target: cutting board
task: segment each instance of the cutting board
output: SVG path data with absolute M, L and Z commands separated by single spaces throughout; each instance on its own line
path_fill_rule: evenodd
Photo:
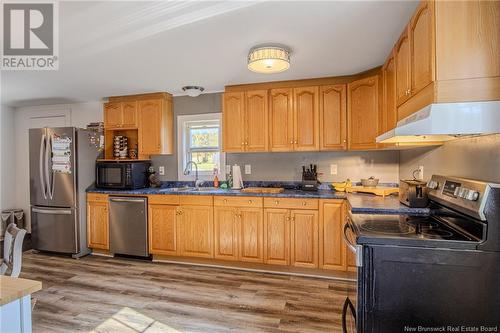
M 282 193 L 284 190 L 284 188 L 275 188 L 257 187 L 249 187 L 241 190 L 241 192 L 248 193 L 266 193 L 273 194 Z
M 370 187 L 356 186 L 352 186 L 354 187 L 350 187 L 346 188 L 346 192 L 351 193 L 351 192 L 366 193 L 371 193 L 380 196 L 384 197 L 391 194 L 395 193 L 399 193 L 399 188 L 395 187 Z

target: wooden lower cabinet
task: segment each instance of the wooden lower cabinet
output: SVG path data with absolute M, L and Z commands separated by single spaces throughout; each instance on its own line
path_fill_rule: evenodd
M 181 205 L 180 208 L 178 217 L 179 223 L 179 242 L 180 250 L 179 254 L 183 256 L 213 258 L 214 256 L 213 236 L 214 232 L 213 213 L 213 206 L 205 206 Z
M 289 265 L 290 261 L 290 212 L 286 209 L 278 209 L 266 208 L 264 211 L 264 262 L 268 264 L 283 265 Z
M 263 212 L 262 208 L 240 208 L 238 211 L 239 222 L 238 247 L 238 260 L 248 262 L 264 262 L 264 238 L 263 231 L 264 227 L 263 216 Z
M 238 214 L 235 207 L 214 207 L 214 232 L 215 254 L 215 258 L 227 260 L 238 260 Z
M 342 235 L 344 223 L 344 205 L 343 200 L 320 200 L 319 217 L 319 269 L 340 270 L 346 270 L 346 247 Z
M 89 248 L 105 250 L 109 250 L 109 229 L 108 208 L 107 195 L 93 195 L 88 197 L 87 204 L 87 240 Z
M 179 255 L 179 250 L 177 236 L 178 221 L 177 218 L 179 211 L 178 206 L 176 205 L 149 204 L 148 211 L 148 232 L 149 250 L 151 254 L 168 255 Z
M 290 234 L 291 260 L 291 265 L 297 267 L 318 268 L 318 212 L 315 210 L 291 210 L 290 214 L 291 230 Z

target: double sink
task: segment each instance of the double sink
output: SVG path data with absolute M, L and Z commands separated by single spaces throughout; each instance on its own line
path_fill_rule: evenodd
M 159 192 L 202 192 L 218 190 L 218 188 L 212 187 L 172 187 L 174 188 L 170 188 L 160 189 Z

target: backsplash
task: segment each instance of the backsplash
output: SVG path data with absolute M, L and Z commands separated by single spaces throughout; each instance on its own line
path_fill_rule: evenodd
M 500 134 L 461 139 L 449 142 L 439 147 L 418 148 L 413 150 L 401 151 L 400 156 L 400 172 L 402 178 L 406 178 L 411 177 L 411 172 L 420 166 L 424 166 L 424 179 L 428 180 L 432 174 L 437 174 L 475 179 L 500 183 L 500 169 L 496 166 L 500 165 Z

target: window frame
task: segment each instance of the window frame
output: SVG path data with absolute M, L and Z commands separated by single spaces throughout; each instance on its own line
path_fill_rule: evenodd
M 185 166 L 189 160 L 188 159 L 192 152 L 203 152 L 210 151 L 219 152 L 220 156 L 220 164 L 217 176 L 222 181 L 226 179 L 225 167 L 226 160 L 226 156 L 223 151 L 222 136 L 222 113 L 204 113 L 206 114 L 186 115 L 181 115 L 177 116 L 177 151 L 178 173 L 178 181 L 195 181 L 195 172 L 194 167 L 192 172 L 188 175 L 184 175 Z M 201 148 L 189 149 L 189 142 L 190 138 L 189 134 L 189 125 L 196 122 L 210 124 L 208 125 L 217 123 L 219 128 L 219 146 L 217 149 L 213 148 Z M 213 171 L 199 171 L 199 180 L 213 181 L 214 176 Z

